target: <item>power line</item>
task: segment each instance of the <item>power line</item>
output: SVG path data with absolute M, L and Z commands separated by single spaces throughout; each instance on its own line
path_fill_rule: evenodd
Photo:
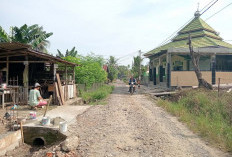
M 207 11 L 215 4 L 219 1 L 217 0 L 211 4 L 208 8 L 203 11 L 204 12 L 199 15 L 202 15 Z
M 159 47 L 165 44 L 169 41 L 170 41 L 173 36 L 183 28 L 192 20 L 193 20 L 194 17 L 189 20 L 183 25 L 178 29 L 171 35 L 162 42 L 158 47 Z
M 126 55 L 118 58 L 117 60 L 119 60 L 123 58 L 127 57 L 133 54 L 137 53 L 137 51 L 135 52 L 133 52 Z
M 209 17 L 204 21 L 207 21 L 208 20 L 222 11 L 226 8 L 230 6 L 231 4 L 232 6 L 232 3 L 231 3 L 227 5 L 220 10 Z
M 160 43 L 157 48 L 162 46 L 167 43 L 176 36 L 173 36 L 183 28 L 186 26 L 188 26 L 186 25 L 196 17 L 194 17 L 192 18 L 178 29 L 176 30 L 178 31 L 176 31 L 162 42 L 161 41 L 161 45 Z M 214 1 L 216 0 L 212 0 L 211 2 L 206 5 L 206 6 L 202 8 L 200 12 L 202 11 L 204 12 L 199 15 L 201 16 L 202 15 L 207 11 L 215 4 L 217 4 L 215 3 L 219 1 L 218 0 Z M 206 8 L 208 9 L 205 9 Z
M 210 2 L 201 9 L 200 12 L 201 12 L 207 7 L 214 1 L 216 0 L 213 0 Z

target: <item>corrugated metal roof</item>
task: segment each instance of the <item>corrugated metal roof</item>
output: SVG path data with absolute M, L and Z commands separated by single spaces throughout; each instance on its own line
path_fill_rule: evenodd
M 39 58 L 43 58 L 57 62 L 63 63 L 66 64 L 73 65 L 73 66 L 77 64 L 69 62 L 57 57 L 55 57 L 51 55 L 41 52 L 31 49 L 31 46 L 29 45 L 24 44 L 15 42 L 8 42 L 6 43 L 0 43 L 0 54 L 3 53 L 8 53 L 13 51 L 17 52 L 18 55 L 20 55 L 21 51 L 25 52 L 29 54 L 30 55 L 35 56 Z M 19 49 L 20 51 L 18 51 Z

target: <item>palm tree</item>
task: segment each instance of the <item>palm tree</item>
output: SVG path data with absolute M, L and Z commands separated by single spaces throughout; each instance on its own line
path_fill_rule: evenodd
M 77 49 L 76 51 L 74 46 L 70 51 L 67 49 L 65 55 L 59 50 L 57 48 L 58 54 L 56 56 L 61 58 L 64 57 L 70 56 L 75 57 L 77 57 L 77 52 L 78 54 Z
M 11 41 L 18 42 L 31 45 L 33 49 L 47 53 L 47 49 L 46 49 L 49 45 L 50 44 L 48 40 L 45 39 L 49 38 L 52 34 L 53 36 L 53 33 L 48 33 L 42 29 L 44 28 L 42 27 L 40 27 L 36 24 L 31 26 L 27 26 L 25 23 L 24 25 L 20 27 L 16 27 L 16 26 L 12 28 L 12 36 L 8 35 L 0 26 L 0 42 L 7 42 Z

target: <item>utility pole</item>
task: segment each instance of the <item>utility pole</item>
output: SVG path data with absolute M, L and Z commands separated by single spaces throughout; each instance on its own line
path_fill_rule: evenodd
M 139 67 L 139 79 L 141 82 L 141 53 L 142 53 L 140 49 L 139 52 L 139 56 L 140 60 Z

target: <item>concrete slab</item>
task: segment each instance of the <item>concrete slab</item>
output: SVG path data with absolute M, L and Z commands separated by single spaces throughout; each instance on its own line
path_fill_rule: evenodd
M 86 106 L 68 105 L 62 105 L 64 106 L 59 106 L 53 110 L 47 111 L 46 117 L 49 117 L 51 119 L 58 117 L 60 117 L 66 121 L 68 125 L 69 125 L 75 122 L 76 120 L 76 116 L 82 113 L 87 110 L 90 106 Z M 32 120 L 28 123 L 23 125 L 23 126 L 40 127 L 49 127 L 53 128 L 58 126 L 51 126 L 53 125 L 47 126 L 42 126 L 40 123 L 41 119 L 42 121 L 43 116 L 38 116 L 36 120 Z

